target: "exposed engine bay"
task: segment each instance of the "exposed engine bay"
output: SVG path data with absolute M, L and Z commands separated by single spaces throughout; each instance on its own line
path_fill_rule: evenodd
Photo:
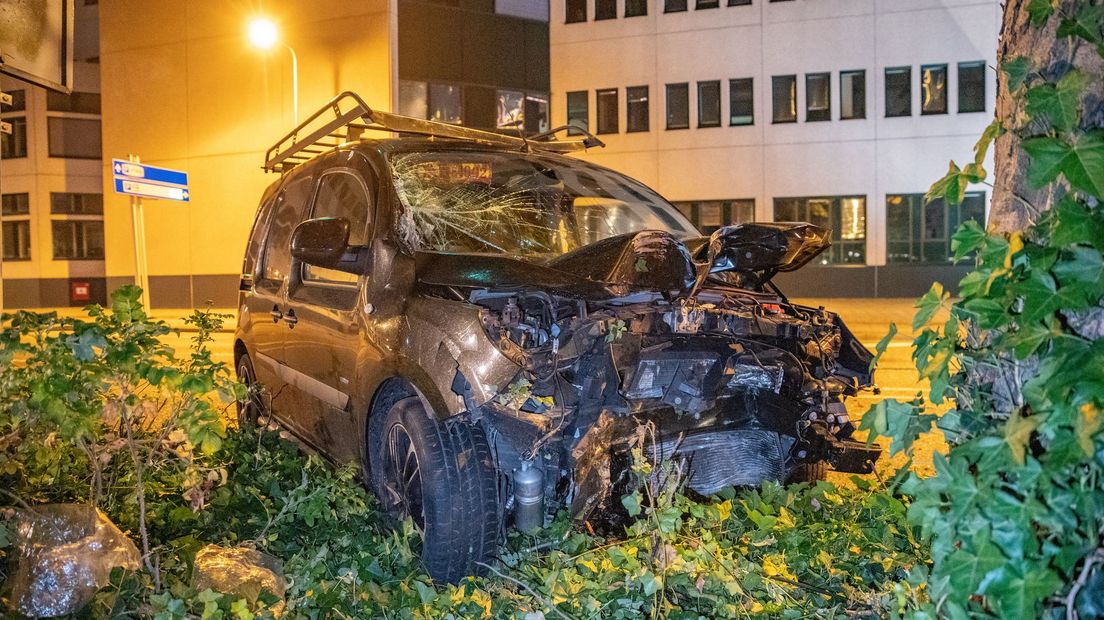
M 522 502 L 534 503 L 534 487 L 545 509 L 566 506 L 580 520 L 619 506 L 619 496 L 632 485 L 630 449 L 641 441 L 640 427 L 654 428 L 642 452 L 655 461 L 677 459 L 686 473 L 686 487 L 706 497 L 728 486 L 756 486 L 766 480 L 785 482 L 801 465 L 823 461 L 840 472 L 871 473 L 880 449 L 854 441 L 844 399 L 872 386 L 871 356 L 833 312 L 791 304 L 782 294 L 766 286 L 748 287 L 747 277 L 758 278 L 761 270 L 735 271 L 726 266 L 702 278 L 691 257 L 704 255 L 714 264 L 750 231 L 711 248 L 679 241 L 651 230 L 591 246 L 583 256 L 565 255 L 546 266 L 567 273 L 603 264 L 605 295 L 581 294 L 577 288 L 552 284 L 524 286 L 507 283 L 497 287 L 449 287 L 449 292 L 479 307 L 479 322 L 488 339 L 518 370 L 505 384 L 491 386 L 492 397 L 476 403 L 468 378 L 458 369 L 451 388 L 465 400 L 467 420 L 482 425 L 492 446 L 502 480 L 505 509 L 524 530 L 537 518 L 517 511 Z M 526 497 L 518 496 L 517 487 L 527 488 Z

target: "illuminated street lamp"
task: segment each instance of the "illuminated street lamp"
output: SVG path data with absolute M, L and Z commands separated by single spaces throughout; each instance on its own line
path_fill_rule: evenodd
M 256 17 L 249 22 L 247 29 L 249 42 L 257 49 L 266 51 L 271 49 L 278 43 L 279 35 L 276 24 L 270 19 L 263 17 Z M 291 56 L 292 65 L 293 113 L 293 122 L 298 123 L 298 67 L 297 56 L 294 50 L 290 45 L 285 45 Z

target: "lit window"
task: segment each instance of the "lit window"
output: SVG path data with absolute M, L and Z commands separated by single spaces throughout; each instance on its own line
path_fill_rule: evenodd
M 448 123 L 458 124 L 462 123 L 462 94 L 461 87 L 456 85 L 436 83 L 430 83 L 429 90 L 428 108 L 430 120 Z
M 618 113 L 618 94 L 617 89 L 604 89 L 596 91 L 597 131 L 598 134 L 613 134 L 619 132 Z
M 754 122 L 754 109 L 753 78 L 742 78 L 729 80 L 730 94 L 729 98 L 730 108 L 730 115 L 729 126 L 752 125 Z
M 721 92 L 720 81 L 698 82 L 698 127 L 719 127 L 721 123 Z
M 796 198 L 777 198 L 774 202 L 774 221 L 784 222 L 807 222 L 829 230 L 832 246 L 817 258 L 820 264 L 865 264 L 866 228 L 866 209 L 865 196 L 830 196 L 828 197 Z
M 984 112 L 986 108 L 986 85 L 985 64 L 982 60 L 977 62 L 959 63 L 958 68 L 958 113 L 977 112 Z
M 498 90 L 496 93 L 496 105 L 497 109 L 496 124 L 496 128 L 514 128 L 519 126 L 523 122 L 524 116 L 524 93 L 519 91 L 505 90 Z
M 102 159 L 101 134 L 101 124 L 100 120 L 66 117 L 49 117 L 47 120 L 49 156 L 60 158 L 89 159 Z
M 840 120 L 861 119 L 866 117 L 866 107 L 865 70 L 840 72 Z
M 689 87 L 687 83 L 666 85 L 666 129 L 685 129 L 689 127 Z
M 931 65 L 921 67 L 922 104 L 921 115 L 946 114 L 948 110 L 947 101 L 947 65 Z
M 587 22 L 587 0 L 565 0 L 565 22 L 570 23 Z
M 772 120 L 775 123 L 785 123 L 796 122 L 797 118 L 796 107 L 796 76 L 792 75 L 785 76 L 772 76 L 773 111 Z
M 528 93 L 525 100 L 524 119 L 524 127 L 527 134 L 535 134 L 544 132 L 550 130 L 549 109 L 549 98 L 547 94 L 541 93 L 538 94 Z
M 588 91 L 567 92 L 567 120 L 568 124 L 589 130 Z M 581 132 L 570 129 L 568 131 L 569 135 L 579 135 Z
M 649 130 L 649 105 L 648 86 L 626 87 L 627 115 L 627 132 L 645 132 Z
M 624 16 L 627 17 L 643 16 L 647 15 L 647 0 L 625 0 L 624 11 Z
M 911 116 L 911 67 L 893 67 L 885 69 L 885 117 Z
M 923 193 L 887 195 L 886 215 L 887 263 L 947 263 L 952 257 L 950 238 L 959 225 L 969 220 L 975 220 L 984 227 L 986 192 L 968 192 L 960 205 L 953 207 L 940 198 L 927 202 Z
M 831 121 L 831 111 L 830 104 L 831 96 L 830 91 L 831 73 L 815 73 L 806 75 L 806 122 Z
M 399 85 L 399 114 L 421 119 L 426 119 L 428 110 L 427 101 L 427 84 L 424 82 L 416 81 L 400 80 Z
M 710 234 L 722 226 L 755 222 L 755 199 L 737 199 L 735 200 L 689 201 L 672 203 L 704 234 Z

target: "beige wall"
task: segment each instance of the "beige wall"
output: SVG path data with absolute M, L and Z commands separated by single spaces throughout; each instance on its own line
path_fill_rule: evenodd
M 103 118 L 106 267 L 110 285 L 134 273 L 133 237 L 128 198 L 114 193 L 109 160 L 136 153 L 143 162 L 188 171 L 191 191 L 190 203 L 145 200 L 146 235 L 151 279 L 177 283 L 195 282 L 195 278 L 171 278 L 166 276 L 221 276 L 220 285 L 239 272 L 245 243 L 261 192 L 278 177 L 261 171 L 264 151 L 293 127 L 290 54 L 283 47 L 262 53 L 248 46 L 244 26 L 253 15 L 256 2 L 213 0 L 104 0 L 100 2 Z M 283 43 L 294 47 L 299 59 L 299 115 L 304 118 L 341 90 L 357 91 L 374 107 L 391 109 L 393 11 L 390 0 L 270 0 L 264 3 L 265 14 L 279 24 Z M 179 293 L 157 299 L 159 287 L 152 281 L 153 305 L 178 305 Z M 184 297 L 189 305 L 203 304 L 199 290 Z M 233 298 L 233 289 L 219 293 L 219 299 Z

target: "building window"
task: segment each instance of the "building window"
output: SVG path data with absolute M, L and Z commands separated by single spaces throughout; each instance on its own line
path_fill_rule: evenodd
M 723 226 L 753 222 L 755 218 L 755 199 L 737 199 L 735 200 L 689 201 L 672 203 L 704 234 L 708 235 Z
M 687 83 L 671 84 L 666 85 L 666 128 L 670 130 L 673 129 L 687 129 L 689 126 L 689 88 Z
M 616 0 L 595 0 L 595 21 L 602 20 L 615 19 L 617 15 L 616 10 Z
M 89 193 L 51 193 L 51 213 L 69 215 L 103 215 L 103 194 Z
M 647 0 L 625 0 L 624 11 L 624 17 L 647 16 Z
M 719 127 L 721 123 L 721 92 L 720 81 L 706 81 L 698 83 L 698 127 Z
M 865 70 L 857 70 L 840 72 L 840 120 L 861 119 L 866 118 L 866 111 Z
M 30 260 L 30 220 L 2 221 L 3 249 L 3 261 L 23 261 Z
M 0 113 L 4 113 L 24 111 L 26 104 L 26 91 L 21 89 L 17 89 L 8 91 L 6 92 L 12 97 L 12 102 L 10 105 L 6 104 L 0 104 Z
M 70 112 L 97 115 L 101 113 L 101 98 L 99 93 L 79 92 L 73 92 L 67 95 L 53 91 L 47 91 L 47 111 Z
M 101 159 L 102 155 L 101 138 L 101 122 L 97 119 L 88 119 L 64 117 L 50 117 L 47 119 L 49 156 L 59 158 L 86 159 Z
M 644 132 L 649 131 L 649 105 L 648 86 L 626 87 L 627 113 L 627 132 Z
M 729 79 L 730 126 L 752 125 L 754 121 L 754 109 L 753 78 Z
M 52 225 L 53 247 L 53 259 L 58 260 L 102 260 L 104 256 L 104 245 L 103 222 L 98 220 L 53 220 Z
M 922 89 L 922 102 L 921 115 L 946 114 L 948 110 L 947 99 L 947 65 L 929 65 L 921 67 Z
M 619 132 L 618 113 L 619 115 L 618 102 L 618 94 L 617 89 L 604 89 L 596 91 L 597 131 L 598 134 L 614 134 Z
M 523 92 L 510 90 L 496 90 L 496 128 L 515 128 L 523 125 L 524 109 L 524 102 L 525 96 Z
M 957 206 L 948 205 L 941 199 L 925 202 L 924 194 L 900 194 L 887 196 L 886 227 L 887 263 L 949 263 L 952 257 L 950 237 L 960 224 L 969 220 L 975 220 L 984 227 L 985 223 L 985 192 L 967 192 L 962 203 Z
M 428 102 L 429 120 L 455 124 L 461 124 L 463 119 L 462 90 L 460 86 L 456 85 L 437 83 L 430 83 L 428 90 Z
M 684 12 L 688 10 L 687 0 L 664 0 L 664 13 Z
M 567 101 L 567 121 L 568 125 L 579 127 L 588 131 L 589 129 L 588 91 L 575 91 L 566 93 Z M 568 129 L 568 135 L 580 135 L 582 132 L 572 129 Z
M 806 122 L 831 121 L 830 96 L 831 73 L 813 73 L 806 75 Z
M 11 194 L 4 194 L 0 200 L 0 212 L 3 216 L 18 215 L 25 215 L 29 214 L 29 193 L 13 193 Z
M 587 0 L 565 0 L 565 22 L 570 23 L 587 22 Z
M 719 0 L 696 0 L 695 9 L 697 10 L 719 8 L 720 4 Z
M 866 218 L 866 204 L 864 196 L 834 196 L 836 197 L 780 198 L 774 199 L 774 221 L 808 222 L 826 229 L 830 231 L 832 246 L 817 259 L 820 264 L 865 264 Z
M 526 95 L 524 114 L 524 128 L 526 133 L 531 134 L 543 133 L 550 129 L 550 123 L 549 112 L 550 108 L 548 95 L 544 93 L 530 93 Z
M 978 62 L 958 63 L 958 113 L 977 112 L 984 112 L 986 108 L 986 87 L 985 64 L 983 60 Z
M 772 122 L 777 123 L 791 123 L 797 121 L 796 106 L 796 75 L 787 75 L 785 76 L 772 76 L 773 109 Z
M 893 67 L 885 69 L 885 117 L 911 116 L 911 67 Z
M 748 6 L 752 5 L 752 0 L 728 0 L 727 5 L 730 6 Z
M 428 111 L 428 95 L 427 84 L 424 82 L 416 81 L 400 80 L 399 85 L 399 114 L 420 119 L 426 119 Z
M 0 159 L 7 159 L 22 158 L 27 156 L 27 129 L 25 117 L 17 117 L 13 118 L 5 118 L 4 121 L 10 123 L 12 127 L 12 134 L 0 134 Z

